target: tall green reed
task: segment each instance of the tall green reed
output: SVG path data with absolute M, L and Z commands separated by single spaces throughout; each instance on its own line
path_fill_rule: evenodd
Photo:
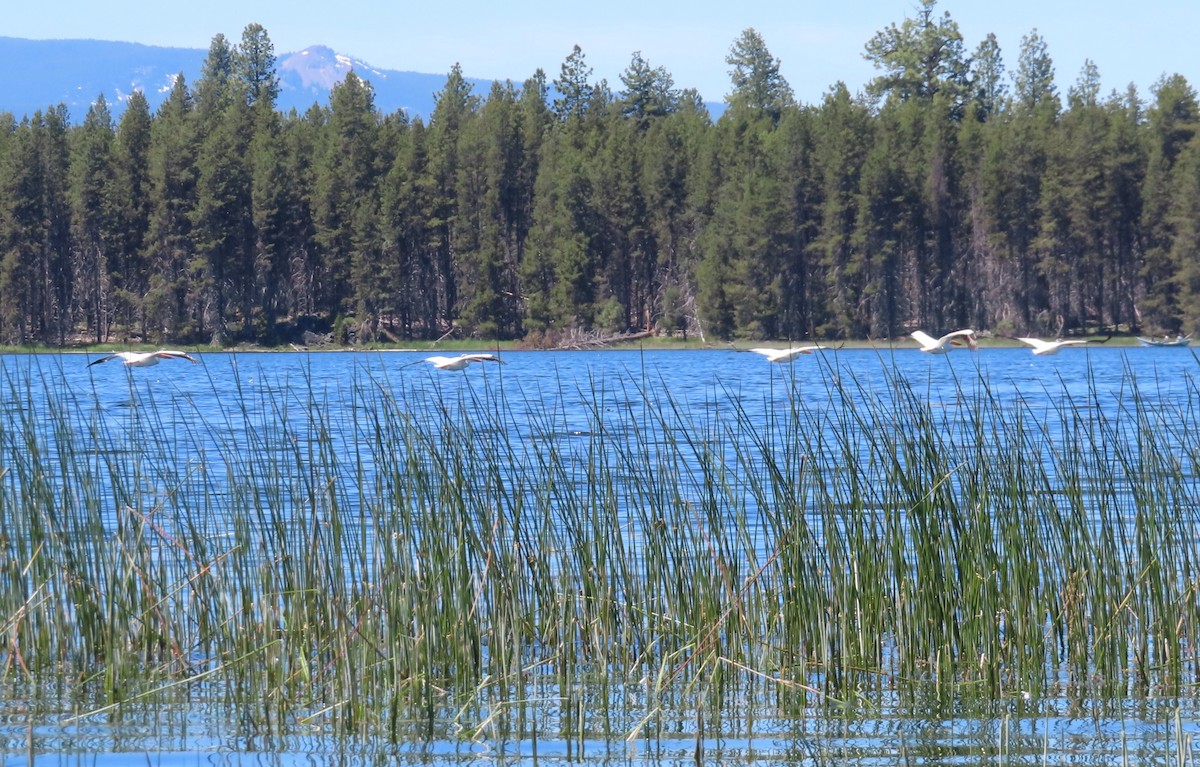
M 829 357 L 819 383 L 781 374 L 751 399 L 717 385 L 700 401 L 679 400 L 647 371 L 525 390 L 497 372 L 453 386 L 436 377 L 415 384 L 367 366 L 334 388 L 313 379 L 249 382 L 235 371 L 224 409 L 206 413 L 130 378 L 128 406 L 116 416 L 63 386 L 54 371 L 6 372 L 7 406 L 0 416 L 0 565 L 4 676 L 33 688 L 55 677 L 80 711 L 111 712 L 143 702 L 214 700 L 235 708 L 248 731 L 280 734 L 314 726 L 401 740 L 503 736 L 661 733 L 685 709 L 721 713 L 726 696 L 764 689 L 782 706 L 837 705 L 932 685 L 942 695 L 1040 695 L 1064 685 L 1096 695 L 1187 694 L 1197 678 L 1196 439 L 1194 404 L 1165 414 L 1129 370 L 1115 410 L 1092 382 L 1085 398 L 1049 390 L 1035 400 L 999 394 L 982 375 L 960 379 L 940 402 L 886 365 L 882 388 Z

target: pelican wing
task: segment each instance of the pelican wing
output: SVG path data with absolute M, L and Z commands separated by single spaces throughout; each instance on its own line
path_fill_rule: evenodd
M 825 348 L 824 346 L 818 345 L 807 345 L 809 346 L 797 347 L 786 350 L 786 359 L 791 360 L 800 355 L 809 355 Z
M 1064 347 L 1072 345 L 1083 345 L 1087 343 L 1087 339 L 1078 339 L 1047 341 L 1035 338 L 1020 337 L 1019 340 L 1031 346 L 1034 354 L 1039 355 L 1055 355 Z
M 1016 339 L 1032 347 L 1036 353 L 1036 351 L 1048 349 L 1054 345 L 1049 342 L 1043 341 L 1042 339 L 1030 337 L 1019 337 Z
M 436 356 L 428 357 L 424 361 L 433 364 L 435 368 L 442 370 L 463 370 L 473 362 L 496 362 L 500 364 L 508 364 L 496 355 L 487 353 L 470 353 L 454 357 Z
M 779 361 L 781 356 L 786 350 L 775 349 L 771 348 L 751 348 L 748 351 L 764 356 L 769 361 L 774 362 Z
M 949 343 L 959 345 L 965 343 L 969 350 L 974 351 L 978 350 L 978 343 L 974 329 L 963 329 L 948 333 L 940 338 L 937 342 L 940 346 Z M 960 338 L 966 341 L 960 342 Z
M 826 347 L 818 345 L 808 345 L 808 346 L 785 348 L 786 349 L 763 348 L 755 348 L 749 349 L 749 351 L 762 355 L 772 362 L 782 363 L 791 361 L 802 354 L 811 354 Z
M 957 338 L 962 337 L 969 339 L 973 339 L 975 335 L 974 329 L 961 329 L 943 335 L 938 341 L 940 343 L 950 342 Z
M 128 351 L 114 352 L 89 363 L 88 367 L 114 359 L 121 359 L 126 365 L 138 367 L 150 366 L 156 364 L 159 359 L 185 359 L 197 365 L 200 361 L 185 352 L 174 350 L 162 350 L 154 352 L 134 352 Z
M 117 358 L 121 357 L 121 353 L 112 353 L 108 355 L 101 358 L 99 358 L 88 363 L 88 367 L 95 365 Z
M 938 340 L 932 337 L 920 330 L 916 330 L 909 334 L 911 337 L 921 344 L 923 348 L 934 348 L 940 345 Z
M 160 350 L 153 355 L 166 359 L 186 359 L 194 364 L 198 364 L 199 360 L 185 352 L 176 350 Z

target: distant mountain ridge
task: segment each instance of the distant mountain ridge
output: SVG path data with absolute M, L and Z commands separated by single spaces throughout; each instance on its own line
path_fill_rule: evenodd
M 181 73 L 190 85 L 199 79 L 208 50 L 151 46 L 135 43 L 89 40 L 32 40 L 0 36 L 0 110 L 12 113 L 18 119 L 65 103 L 73 123 L 79 123 L 102 92 L 114 117 L 119 116 L 129 96 L 136 90 L 142 90 L 154 111 L 168 95 L 176 77 Z M 403 108 L 409 115 L 427 119 L 434 107 L 434 96 L 444 88 L 448 73 L 434 74 L 381 69 L 319 44 L 296 52 L 277 54 L 276 69 L 281 87 L 277 108 L 285 112 L 293 108 L 302 113 L 315 104 L 327 105 L 330 89 L 352 69 L 372 84 L 378 111 L 389 115 Z M 491 86 L 491 80 L 468 78 L 476 94 L 485 97 Z

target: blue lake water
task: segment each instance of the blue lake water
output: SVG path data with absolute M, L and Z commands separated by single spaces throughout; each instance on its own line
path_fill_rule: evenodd
M 149 368 L 126 368 L 116 361 L 88 368 L 86 362 L 100 355 L 6 355 L 0 358 L 0 374 L 17 384 L 33 376 L 32 386 L 6 386 L 7 406 L 44 408 L 43 396 L 76 403 L 81 408 L 118 416 L 139 401 L 154 404 L 168 426 L 199 430 L 241 420 L 241 415 L 284 404 L 298 412 L 309 411 L 315 398 L 332 421 L 354 430 L 354 410 L 373 389 L 401 402 L 413 413 L 424 413 L 432 402 L 451 403 L 467 398 L 502 398 L 513 414 L 513 429 L 525 429 L 524 418 L 547 418 L 568 432 L 584 430 L 601 412 L 612 414 L 614 429 L 625 418 L 639 418 L 638 407 L 668 400 L 700 418 L 706 411 L 736 402 L 750 418 L 765 418 L 790 404 L 820 408 L 839 398 L 830 388 L 838 380 L 852 396 L 885 397 L 897 375 L 935 406 L 985 385 L 988 395 L 1000 401 L 1022 402 L 1036 414 L 1069 399 L 1116 413 L 1133 399 L 1133 386 L 1144 404 L 1159 405 L 1174 417 L 1195 406 L 1190 400 L 1200 369 L 1196 358 L 1188 349 L 1098 348 L 1068 349 L 1055 356 L 1037 357 L 1022 349 L 990 349 L 933 356 L 913 351 L 840 350 L 782 365 L 766 363 L 759 355 L 726 351 L 505 352 L 506 365 L 475 364 L 463 371 L 436 371 L 421 362 L 422 353 L 206 353 L 200 366 L 173 360 Z
M 236 498 L 222 497 L 221 465 L 243 466 L 247 456 L 330 450 L 354 480 L 339 489 L 347 509 L 369 506 L 388 457 L 363 447 L 380 440 L 372 415 L 382 401 L 435 428 L 503 431 L 503 444 L 522 446 L 513 463 L 502 468 L 504 482 L 540 482 L 541 474 L 522 476 L 523 460 L 549 450 L 585 454 L 597 438 L 652 447 L 700 434 L 719 451 L 736 450 L 728 430 L 757 430 L 773 439 L 802 439 L 826 452 L 805 457 L 831 466 L 847 459 L 828 442 L 787 431 L 789 424 L 837 424 L 848 403 L 878 415 L 899 395 L 928 404 L 951 441 L 969 451 L 974 435 L 962 416 L 976 401 L 1004 414 L 1020 411 L 1045 437 L 1032 460 L 1056 463 L 1063 459 L 1062 429 L 1072 415 L 1100 413 L 1113 441 L 1136 443 L 1139 423 L 1195 434 L 1200 428 L 1200 360 L 1188 349 L 1093 347 L 1038 358 L 1025 349 L 990 349 L 933 356 L 910 350 L 841 349 L 779 365 L 734 350 L 684 351 L 503 352 L 504 365 L 480 363 L 461 371 L 434 371 L 418 352 L 204 353 L 198 366 L 177 360 L 138 370 L 113 362 L 87 367 L 99 354 L 0 356 L 0 404 L 14 419 L 47 424 L 46 446 L 96 439 L 113 452 L 135 454 L 148 446 L 157 459 L 142 467 L 122 504 L 141 494 L 153 500 L 202 489 L 213 536 Z M 5 699 L 0 716 L 0 766 L 12 764 L 35 764 L 230 764 L 391 763 L 458 764 L 489 762 L 693 764 L 698 746 L 705 762 L 820 764 L 836 753 L 843 764 L 1043 764 L 1121 764 L 1125 740 L 1131 739 L 1158 764 L 1194 757 L 1193 740 L 1199 733 L 1194 690 L 1177 700 L 1124 700 L 1103 713 L 1062 691 L 1032 701 L 1018 690 L 995 702 L 991 716 L 955 716 L 939 704 L 894 696 L 829 716 L 756 708 L 753 701 L 730 701 L 728 721 L 701 728 L 685 721 L 665 737 L 649 740 L 547 738 L 541 742 L 458 742 L 446 736 L 410 749 L 339 740 L 321 732 L 275 744 L 233 743 L 191 712 L 167 711 L 173 744 L 185 730 L 185 748 L 159 749 L 154 717 L 86 727 L 29 721 L 20 700 Z M 27 449 L 9 431 L 1 447 L 7 468 Z M 1195 476 L 1194 458 L 1182 440 L 1175 460 L 1185 475 Z M 72 488 L 71 492 L 99 492 L 101 510 L 118 505 L 106 489 Z M 101 476 L 113 460 L 86 455 Z M 756 501 L 749 499 L 740 511 L 754 514 Z M 57 422 L 72 436 L 52 433 Z M 765 532 L 760 554 L 770 553 Z M 951 467 L 946 481 L 959 481 Z
M 839 350 L 781 365 L 768 363 L 758 355 L 730 350 L 689 351 L 505 352 L 506 364 L 478 363 L 462 371 L 439 371 L 422 362 L 427 352 L 204 353 L 200 366 L 173 360 L 149 368 L 127 368 L 115 361 L 88 368 L 89 355 L 0 357 L 1 374 L 33 385 L 8 387 L 13 407 L 46 411 L 69 401 L 76 427 L 103 428 L 116 443 L 135 420 L 157 439 L 171 435 L 159 451 L 177 454 L 181 466 L 213 466 L 222 456 L 277 452 L 322 442 L 338 456 L 355 462 L 355 474 L 373 475 L 375 455 L 355 448 L 373 439 L 364 416 L 385 400 L 416 421 L 453 428 L 503 429 L 507 438 L 535 447 L 549 440 L 566 453 L 595 449 L 591 439 L 664 441 L 684 432 L 705 434 L 716 444 L 731 430 L 750 429 L 768 434 L 797 420 L 834 429 L 847 404 L 871 411 L 875 421 L 900 396 L 929 405 L 953 441 L 958 422 L 969 418 L 976 401 L 985 402 L 1004 419 L 1018 412 L 1044 433 L 1040 459 L 1051 464 L 1065 448 L 1060 441 L 1065 414 L 1093 411 L 1121 429 L 1107 438 L 1136 441 L 1139 417 L 1176 429 L 1189 429 L 1200 420 L 1200 363 L 1190 349 L 1114 348 L 1066 349 L 1057 355 L 1039 357 L 1022 348 L 930 355 L 913 350 Z M 845 457 L 812 455 L 809 460 L 844 461 Z M 959 436 L 968 443 L 978 437 L 967 432 Z
M 766 363 L 759 355 L 729 351 L 504 352 L 505 365 L 477 363 L 462 371 L 436 371 L 421 362 L 423 353 L 206 353 L 201 366 L 173 360 L 150 368 L 126 368 L 115 361 L 88 368 L 85 355 L 37 356 L 5 355 L 0 361 L 4 373 L 34 369 L 65 388 L 64 394 L 106 410 L 130 406 L 132 393 L 152 396 L 160 402 L 185 402 L 196 417 L 215 419 L 246 406 L 253 408 L 278 393 L 299 404 L 311 390 L 334 412 L 351 407 L 367 380 L 401 400 L 416 403 L 433 396 L 444 400 L 484 388 L 503 393 L 509 405 L 540 414 L 551 406 L 567 429 L 589 420 L 591 405 L 616 408 L 666 396 L 683 407 L 703 409 L 723 401 L 737 400 L 755 417 L 786 402 L 790 393 L 781 384 L 795 381 L 816 406 L 829 400 L 828 383 L 834 378 L 853 379 L 866 396 L 887 391 L 896 373 L 935 404 L 982 380 L 997 399 L 1019 399 L 1035 407 L 1057 403 L 1065 396 L 1084 398 L 1097 393 L 1099 406 L 1116 409 L 1128 402 L 1135 384 L 1141 397 L 1174 411 L 1187 406 L 1200 366 L 1189 349 L 1100 348 L 1068 349 L 1055 356 L 1037 357 L 1023 349 L 990 349 L 936 356 L 910 351 L 840 350 L 782 365 Z
M 420 362 L 423 353 L 206 353 L 200 366 L 172 360 L 149 368 L 126 368 L 116 361 L 89 368 L 85 363 L 99 355 L 6 355 L 0 359 L 0 374 L 18 382 L 33 373 L 32 387 L 8 386 L 9 407 L 46 408 L 43 395 L 75 403 L 83 411 L 101 413 L 119 429 L 121 416 L 139 405 L 152 408 L 163 426 L 189 435 L 179 443 L 182 449 L 247 447 L 246 422 L 280 411 L 297 419 L 310 418 L 315 407 L 341 431 L 332 437 L 351 445 L 362 428 L 357 414 L 374 394 L 392 399 L 417 419 L 482 402 L 502 402 L 510 416 L 508 426 L 519 435 L 551 427 L 578 438 L 602 420 L 610 431 L 644 424 L 645 408 L 667 402 L 697 424 L 736 406 L 746 419 L 766 421 L 796 407 L 817 412 L 841 405 L 844 399 L 878 402 L 893 396 L 897 376 L 934 407 L 951 405 L 964 394 L 1020 405 L 1036 417 L 1051 413 L 1064 403 L 1099 409 L 1115 417 L 1136 398 L 1147 408 L 1160 408 L 1164 418 L 1185 421 L 1196 416 L 1194 397 L 1200 364 L 1189 349 L 1092 348 L 1068 349 L 1055 356 L 1037 357 L 1023 349 L 992 349 L 935 356 L 913 351 L 842 350 L 781 365 L 768 363 L 756 354 L 723 351 L 505 352 L 506 365 L 475 364 L 462 371 L 437 371 Z

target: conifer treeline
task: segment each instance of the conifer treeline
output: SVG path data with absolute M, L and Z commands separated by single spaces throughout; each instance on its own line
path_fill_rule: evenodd
M 0 134 L 0 341 L 10 344 L 143 339 L 150 342 L 279 343 L 296 339 L 299 330 L 352 329 L 360 340 L 428 339 L 448 334 L 549 343 L 564 333 L 646 330 L 774 339 L 894 337 L 920 325 L 932 331 L 968 326 L 1000 332 L 1063 334 L 1106 326 L 1157 333 L 1200 330 L 1200 110 L 1195 92 L 1181 75 L 1162 78 L 1144 102 L 1133 86 L 1102 98 L 1099 73 L 1089 61 L 1063 100 L 1055 89 L 1053 62 L 1036 31 L 1024 37 L 1014 72 L 1008 73 L 992 35 L 967 56 L 956 22 L 924 0 L 918 15 L 875 34 L 865 49 L 881 74 L 857 97 L 837 83 L 817 105 L 799 105 L 760 35 L 748 29 L 731 45 L 728 109 L 713 123 L 695 91 L 676 89 L 670 74 L 635 53 L 616 91 L 593 76 L 577 46 L 551 83 L 540 71 L 520 86 L 500 82 L 480 96 L 453 67 L 428 121 L 378 113 L 369 84 L 352 73 L 304 115 L 278 113 L 274 50 L 264 28 L 251 24 L 237 46 L 217 34 L 194 88 L 180 78 L 157 112 L 135 92 L 116 123 L 101 98 L 75 126 L 62 106 L 18 120 L 6 115 Z

